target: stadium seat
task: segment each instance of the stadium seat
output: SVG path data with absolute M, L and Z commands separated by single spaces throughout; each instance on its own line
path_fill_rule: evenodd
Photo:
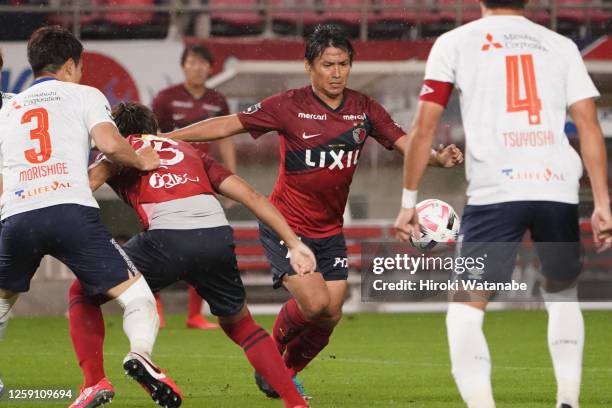
M 259 34 L 263 32 L 265 20 L 263 14 L 259 11 L 260 3 L 256 0 L 209 0 L 208 5 L 212 8 L 228 8 L 223 10 L 215 11 L 210 11 L 211 25 L 211 34 L 219 36 L 231 36 Z M 232 8 L 239 9 L 234 11 Z
M 42 12 L 38 13 L 26 12 L 0 13 L 0 37 L 1 41 L 25 40 L 29 38 L 32 32 L 36 29 L 45 24 L 47 17 L 47 13 Z M 39 6 L 48 4 L 48 0 L 0 0 L 0 5 L 17 7 L 20 5 Z
M 612 12 L 602 9 L 602 0 L 556 0 L 557 24 L 557 28 L 559 32 L 566 35 L 576 36 L 583 38 L 589 34 L 600 31 L 602 27 L 605 34 L 609 34 L 609 23 L 612 16 Z
M 608 21 L 611 17 L 611 13 L 603 9 L 601 0 L 557 0 L 557 12 L 560 19 L 574 20 L 581 23 L 588 22 L 600 23 Z
M 322 21 L 322 7 L 311 0 L 270 0 L 270 4 L 273 8 L 271 12 L 272 22 L 272 27 L 274 32 L 285 35 L 291 34 L 293 35 L 298 34 L 298 31 L 303 31 L 303 28 L 308 27 L 307 31 L 312 31 L 312 27 Z M 302 30 L 299 29 L 301 24 Z
M 324 11 L 323 12 L 323 19 L 325 22 L 336 23 L 343 26 L 351 33 L 358 32 L 361 23 L 362 17 L 361 7 L 368 1 L 356 0 L 323 0 Z
M 416 0 L 375 0 L 372 6 L 373 12 L 369 13 L 368 19 L 369 31 L 369 36 L 373 38 L 401 38 L 408 34 L 411 28 L 415 27 L 420 18 L 424 13 L 416 12 Z
M 105 17 L 109 22 L 118 26 L 126 26 L 150 24 L 152 22 L 154 14 L 152 11 L 133 11 L 124 10 L 120 11 L 117 11 L 105 13 Z M 154 0 L 108 0 L 106 5 L 113 6 L 154 6 Z
M 548 26 L 550 22 L 550 17 L 548 0 L 532 0 L 528 2 L 527 10 L 525 14 L 530 20 L 543 25 Z
M 457 20 L 457 4 L 461 2 L 461 11 L 460 22 L 461 24 L 481 18 L 480 4 L 480 0 L 438 0 L 438 7 L 441 7 L 440 14 L 441 19 L 446 21 L 453 22 Z
M 119 10 L 115 11 L 94 12 L 85 14 L 81 20 L 81 36 L 85 39 L 128 39 L 151 38 L 165 38 L 168 31 L 168 16 L 151 10 Z M 126 6 L 143 7 L 155 5 L 155 0 L 89 0 L 89 5 L 100 6 Z

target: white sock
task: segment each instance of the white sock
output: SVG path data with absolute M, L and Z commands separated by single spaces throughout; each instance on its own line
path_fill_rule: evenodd
M 142 276 L 116 299 L 124 310 L 123 323 L 124 331 L 130 342 L 130 350 L 142 354 L 148 357 L 152 354 L 153 347 L 159 330 L 159 318 L 157 313 L 155 299 L 145 279 Z
M 548 313 L 548 343 L 557 382 L 557 402 L 558 406 L 564 403 L 570 405 L 574 408 L 578 408 L 581 382 L 582 363 L 585 333 L 583 317 L 578 300 L 576 287 L 553 293 L 549 293 L 542 290 L 542 294 Z
M 491 358 L 482 328 L 484 312 L 474 307 L 459 303 L 450 303 L 448 309 L 446 320 L 453 376 L 462 397 L 469 408 L 495 408 L 491 381 Z
M 0 339 L 1 341 L 4 337 L 5 332 L 8 325 L 9 313 L 16 301 L 20 294 L 14 294 L 11 298 L 5 299 L 0 298 Z

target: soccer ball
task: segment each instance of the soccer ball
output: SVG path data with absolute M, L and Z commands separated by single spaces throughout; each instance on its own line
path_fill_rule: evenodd
M 416 248 L 422 250 L 430 250 L 438 243 L 451 243 L 457 240 L 460 225 L 460 221 L 454 209 L 446 202 L 436 199 L 430 199 L 419 202 L 416 206 L 416 211 L 418 215 L 421 234 L 421 238 L 417 240 L 410 237 L 410 243 Z

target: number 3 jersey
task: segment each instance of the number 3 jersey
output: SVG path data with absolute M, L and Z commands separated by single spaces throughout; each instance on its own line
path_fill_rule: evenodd
M 444 34 L 435 42 L 427 62 L 425 82 L 420 98 L 430 98 L 435 91 L 435 81 L 454 84 L 459 93 L 462 117 L 466 138 L 466 173 L 468 181 L 468 203 L 473 205 L 522 200 L 539 200 L 578 203 L 578 181 L 583 172 L 580 158 L 570 145 L 564 132 L 567 108 L 579 100 L 600 96 L 588 74 L 578 49 L 572 41 L 520 16 L 497 15 L 485 17 Z
M 32 86 L 5 102 L 0 112 L 0 157 L 2 165 L 3 191 L 1 202 L 2 208 L 2 219 L 18 213 L 59 204 L 71 203 L 98 208 L 89 186 L 87 171 L 90 148 L 90 131 L 95 125 L 105 122 L 113 123 L 109 104 L 103 94 L 95 88 L 46 78 L 35 80 Z
M 200 153 L 188 143 L 150 135 L 133 135 L 126 138 L 136 151 L 144 145 L 151 146 L 160 155 L 160 168 L 145 173 L 131 168 L 125 168 L 117 175 L 108 180 L 108 184 L 121 196 L 124 201 L 136 210 L 145 229 L 193 229 L 217 227 L 228 224 L 221 206 L 214 194 L 224 180 L 233 174 L 204 153 Z

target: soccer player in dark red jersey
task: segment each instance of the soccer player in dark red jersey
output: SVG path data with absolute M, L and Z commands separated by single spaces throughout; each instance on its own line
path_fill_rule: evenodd
M 212 313 L 217 315 L 222 329 L 235 342 L 242 347 L 250 363 L 279 389 L 286 407 L 295 408 L 306 408 L 306 403 L 292 382 L 290 372 L 285 366 L 272 338 L 253 320 L 245 303 L 245 293 L 237 266 L 232 230 L 214 193 L 220 193 L 246 206 L 262 221 L 282 237 L 290 248 L 292 270 L 300 275 L 314 272 L 316 263 L 314 255 L 298 238 L 274 206 L 242 180 L 207 156 L 203 155 L 187 143 L 157 137 L 157 123 L 152 112 L 141 104 L 123 103 L 114 109 L 113 115 L 120 131 L 136 150 L 144 146 L 152 146 L 160 155 L 160 168 L 150 172 L 139 172 L 119 168 L 103 159 L 93 165 L 89 172 L 91 186 L 94 190 L 107 181 L 123 200 L 137 211 L 146 230 L 124 244 L 124 249 L 155 292 L 179 280 L 185 280 L 210 302 Z M 70 331 L 76 353 L 85 377 L 84 391 L 72 408 L 95 407 L 95 395 L 86 390 L 105 378 L 102 353 L 104 325 L 98 301 L 85 297 L 79 282 L 75 281 L 70 290 Z M 154 391 L 155 381 L 145 378 L 142 382 L 155 401 L 158 396 Z
M 270 199 L 317 257 L 318 273 L 298 277 L 292 270 L 286 257 L 287 251 L 280 238 L 264 225 L 260 225 L 260 236 L 272 268 L 275 288 L 283 285 L 294 296 L 283 307 L 276 320 L 273 332 L 274 338 L 287 366 L 295 376 L 327 345 L 333 330 L 340 319 L 347 288 L 348 267 L 346 244 L 342 233 L 343 215 L 352 178 L 366 139 L 370 136 L 387 148 L 395 149 L 403 155 L 407 141 L 405 133 L 380 104 L 369 97 L 346 87 L 353 59 L 353 48 L 349 40 L 334 26 L 319 26 L 306 44 L 305 67 L 312 85 L 274 95 L 238 114 L 214 118 L 171 132 L 167 136 L 176 139 L 192 141 L 215 140 L 248 131 L 255 139 L 270 131 L 277 131 L 280 137 L 280 174 Z M 462 152 L 452 145 L 431 153 L 430 164 L 446 167 L 454 166 L 463 160 Z M 256 375 L 258 384 L 265 394 L 273 397 L 276 393 Z
M 206 88 L 205 83 L 212 69 L 214 61 L 213 56 L 207 48 L 199 44 L 187 45 L 182 54 L 180 61 L 184 76 L 184 82 L 162 90 L 154 98 L 152 106 L 162 132 L 167 132 L 196 122 L 205 119 L 229 114 L 228 104 L 224 96 L 215 90 Z M 216 324 L 207 321 L 202 314 L 202 299 L 191 285 L 188 290 L 188 313 L 186 322 L 187 328 L 200 329 L 206 329 L 219 328 Z M 235 172 L 236 168 L 235 150 L 233 140 L 227 139 L 215 142 L 223 163 L 230 171 Z M 194 147 L 203 153 L 208 153 L 211 143 L 193 143 Z M 163 311 L 160 299 L 157 297 L 160 316 L 160 327 L 163 327 Z M 227 205 L 234 202 L 228 200 L 223 204 Z

